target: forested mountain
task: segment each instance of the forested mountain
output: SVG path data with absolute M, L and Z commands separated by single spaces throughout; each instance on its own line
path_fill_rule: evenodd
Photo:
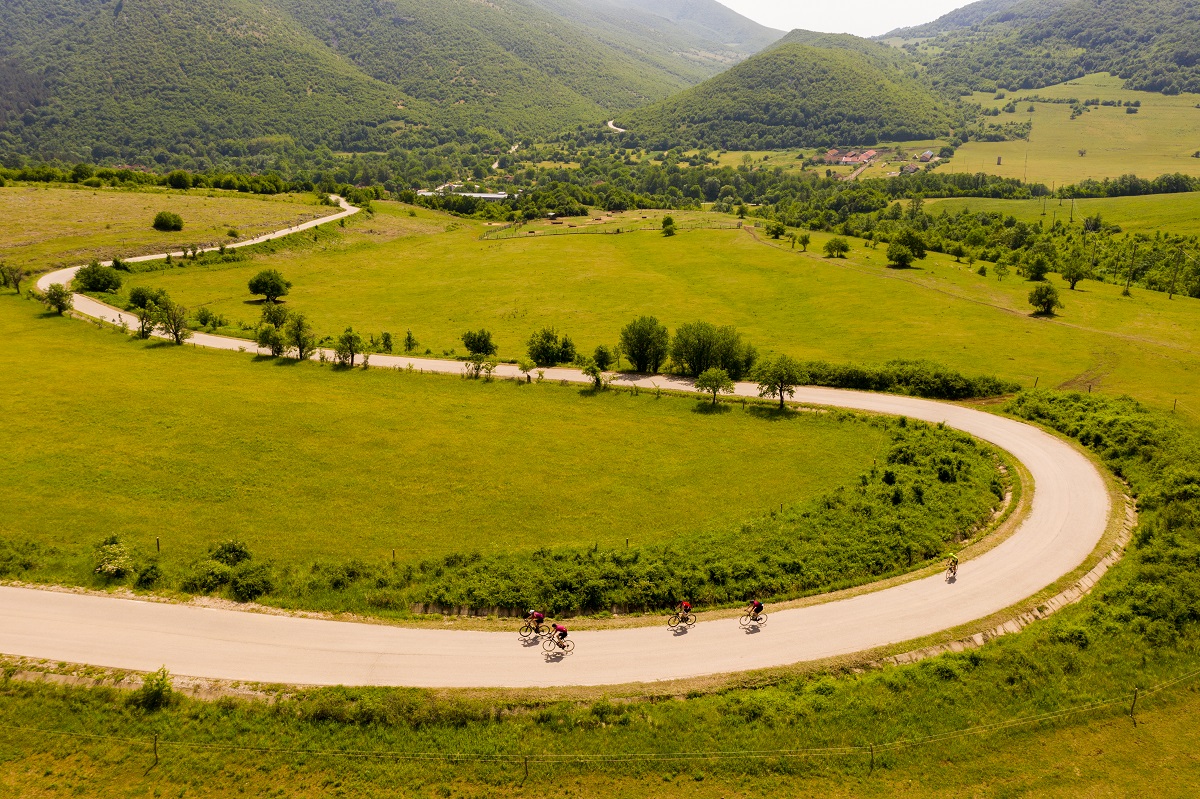
M 309 147 L 361 150 L 466 139 L 498 141 L 550 133 L 669 96 L 708 77 L 771 41 L 777 34 L 729 12 L 713 0 L 670 0 L 663 6 L 649 0 L 278 0 L 5 0 L 0 5 L 0 152 L 64 159 L 164 160 L 181 151 L 202 158 L 288 140 Z
M 960 8 L 956 9 L 929 23 L 917 26 L 896 29 L 878 38 L 883 39 L 914 39 L 927 38 L 973 26 L 981 23 L 1024 2 L 1024 0 L 980 0 Z
M 1200 0 L 1024 0 L 965 28 L 953 29 L 910 49 L 929 68 L 939 84 L 953 91 L 989 90 L 993 88 L 1032 89 L 1069 80 L 1093 72 L 1111 72 L 1125 79 L 1127 88 L 1168 93 L 1200 92 Z
M 633 140 L 658 149 L 681 146 L 733 149 L 769 149 L 804 146 L 873 144 L 880 141 L 900 141 L 929 138 L 944 134 L 951 128 L 952 113 L 949 105 L 914 74 L 918 67 L 903 53 L 863 39 L 796 32 L 779 44 L 712 79 L 667 100 L 622 116 L 619 123 Z

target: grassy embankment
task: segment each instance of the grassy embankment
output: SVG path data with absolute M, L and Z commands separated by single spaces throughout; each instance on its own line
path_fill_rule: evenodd
M 309 219 L 333 213 L 335 209 L 319 206 L 314 195 L 249 196 L 235 192 L 212 190 L 180 191 L 152 188 L 137 191 L 72 187 L 11 185 L 0 190 L 0 257 L 9 264 L 37 271 L 81 264 L 95 258 L 103 260 L 164 252 L 194 245 L 211 246 L 255 237 Z M 186 226 L 179 232 L 159 232 L 151 226 L 158 211 L 173 211 L 182 217 Z
M 185 268 L 134 276 L 128 283 L 161 286 L 190 308 L 204 303 L 233 320 L 255 323 L 259 309 L 245 287 L 249 277 L 264 266 L 278 267 L 295 284 L 287 304 L 308 314 L 320 332 L 336 334 L 350 324 L 362 332 L 388 330 L 400 341 L 408 328 L 432 355 L 461 350 L 461 332 L 482 327 L 492 330 L 502 358 L 521 357 L 530 332 L 554 325 L 587 352 L 600 343 L 614 345 L 621 327 L 639 314 L 653 314 L 670 327 L 698 319 L 735 326 L 765 354 L 781 351 L 803 359 L 875 363 L 916 354 L 967 374 L 992 374 L 1024 383 L 1129 393 L 1161 408 L 1180 400 L 1180 411 L 1200 416 L 1200 301 L 1139 290 L 1123 298 L 1120 287 L 1086 281 L 1073 293 L 1054 275 L 1066 307 L 1053 319 L 1034 318 L 1027 301 L 1031 284 L 1012 276 L 1001 283 L 937 253 L 908 270 L 887 269 L 885 254 L 853 239 L 849 259 L 829 260 L 819 254 L 829 235 L 815 233 L 808 254 L 769 242 L 761 233 L 731 230 L 685 231 L 670 239 L 653 232 L 613 235 L 562 236 L 491 242 L 476 238 L 486 228 L 424 211 L 414 218 L 402 207 L 379 202 L 376 218 L 348 224 L 346 233 L 239 264 Z M 604 221 L 606 227 L 654 222 L 655 214 L 639 213 Z M 678 214 L 680 224 L 713 214 Z

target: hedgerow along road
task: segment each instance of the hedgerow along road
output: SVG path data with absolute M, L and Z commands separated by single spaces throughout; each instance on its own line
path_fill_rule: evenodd
M 135 671 L 151 671 L 165 665 L 173 674 L 225 680 L 310 685 L 364 685 L 430 687 L 562 687 L 664 681 L 782 666 L 857 653 L 914 640 L 965 625 L 1016 606 L 1077 569 L 1099 545 L 1108 526 L 1111 504 L 1104 477 L 1093 463 L 1072 445 L 1031 425 L 972 408 L 910 397 L 802 387 L 793 398 L 798 403 L 904 416 L 958 429 L 1006 450 L 1027 468 L 1034 490 L 1029 511 L 1011 536 L 979 557 L 963 562 L 953 583 L 938 575 L 802 608 L 772 612 L 770 626 L 741 628 L 735 619 L 702 621 L 682 635 L 660 626 L 570 633 L 577 646 L 570 656 L 553 657 L 521 644 L 515 632 L 448 631 L 353 623 L 29 588 L 0 587 L 0 653 Z M 372 366 L 458 373 L 462 363 L 373 355 Z M 78 312 L 116 323 L 123 312 L 76 294 Z M 196 346 L 257 351 L 249 341 L 197 333 Z M 630 378 L 622 381 L 650 389 L 695 390 L 676 378 Z M 573 369 L 551 369 L 546 378 L 584 383 L 590 379 Z M 70 280 L 74 270 L 63 270 L 41 278 L 39 288 Z M 757 386 L 738 383 L 735 395 L 756 396 Z M 497 375 L 518 378 L 516 367 L 500 365 Z M 298 232 L 293 228 L 256 241 Z M 306 223 L 305 229 L 338 217 Z

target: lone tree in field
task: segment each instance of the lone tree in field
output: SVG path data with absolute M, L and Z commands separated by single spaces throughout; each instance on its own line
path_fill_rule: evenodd
M 846 239 L 841 237 L 834 237 L 827 242 L 824 247 L 824 251 L 827 257 L 834 258 L 845 258 L 850 251 L 850 245 Z
M 809 233 L 801 233 L 796 238 L 796 242 L 801 246 L 802 252 L 806 252 L 809 245 L 811 244 L 812 238 Z
M 620 349 L 631 362 L 636 372 L 647 374 L 655 374 L 669 355 L 670 336 L 666 326 L 659 323 L 656 317 L 642 316 L 626 325 L 620 335 Z
M 909 268 L 912 264 L 915 257 L 911 250 L 904 244 L 897 242 L 893 242 L 889 244 L 887 251 L 887 256 L 889 264 L 901 268 Z
M 1044 283 L 1035 287 L 1029 294 L 1029 303 L 1034 307 L 1037 314 L 1042 315 L 1053 315 L 1055 310 L 1064 307 L 1059 297 L 1057 289 L 1049 283 Z
M 162 303 L 156 306 L 155 313 L 155 320 L 157 327 L 177 345 L 181 345 L 192 336 L 192 332 L 188 327 L 188 313 L 185 307 L 169 299 L 164 299 Z
M 734 382 L 726 371 L 718 367 L 714 367 L 706 370 L 696 379 L 695 388 L 701 391 L 712 393 L 712 404 L 716 406 L 718 394 L 731 394 L 734 390 Z
M 497 348 L 492 339 L 491 333 L 485 329 L 477 331 L 468 331 L 463 334 L 461 339 L 469 354 L 489 357 L 496 354 Z
M 153 224 L 154 229 L 164 232 L 182 231 L 184 224 L 182 218 L 176 213 L 166 211 L 162 211 L 157 214 L 154 219 Z
M 285 279 L 279 271 L 274 269 L 262 271 L 249 280 L 248 287 L 251 294 L 264 296 L 267 302 L 276 303 L 279 298 L 287 295 L 293 284 Z
M 61 284 L 56 283 L 49 286 L 44 296 L 45 304 L 51 309 L 62 315 L 73 308 L 73 295 L 67 287 Z
M 116 269 L 110 266 L 104 266 L 97 260 L 93 260 L 90 264 L 78 270 L 75 276 L 75 285 L 82 291 L 102 293 L 107 292 L 116 292 L 121 288 L 122 278 Z
M 284 339 L 289 349 L 294 350 L 297 358 L 301 360 L 308 360 L 316 349 L 317 341 L 317 335 L 303 313 L 294 313 L 283 328 Z
M 408 330 L 404 340 L 404 348 L 406 353 L 410 353 L 417 348 L 419 343 L 415 338 L 411 330 Z
M 781 239 L 787 232 L 787 227 L 783 222 L 777 221 L 767 223 L 766 230 L 767 235 L 776 240 Z
M 363 350 L 363 338 L 351 328 L 347 328 L 345 332 L 337 339 L 335 350 L 335 357 L 340 365 L 353 367 L 356 355 Z
M 794 396 L 795 387 L 805 382 L 808 377 L 799 363 L 785 354 L 777 358 L 761 363 L 755 373 L 755 379 L 758 384 L 760 397 L 778 397 L 780 410 L 784 410 L 786 399 Z
M 1066 261 L 1059 270 L 1061 278 L 1068 283 L 1071 290 L 1075 290 L 1078 283 L 1083 280 L 1091 278 L 1091 273 L 1086 261 L 1083 257 L 1075 257 L 1073 256 Z

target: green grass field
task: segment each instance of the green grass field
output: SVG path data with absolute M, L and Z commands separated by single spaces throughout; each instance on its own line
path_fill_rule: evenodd
M 413 330 L 423 353 L 462 352 L 461 332 L 484 327 L 493 332 L 503 358 L 521 357 L 529 334 L 545 325 L 570 334 L 582 350 L 616 342 L 621 326 L 640 314 L 653 314 L 670 327 L 698 319 L 737 326 L 763 352 L 839 362 L 876 362 L 919 355 L 968 374 L 987 373 L 1032 384 L 1127 392 L 1162 408 L 1179 400 L 1183 411 L 1200 417 L 1200 301 L 1137 290 L 1127 299 L 1116 286 L 1089 282 L 1064 295 L 1065 307 L 1054 320 L 1033 318 L 1027 300 L 1030 285 L 1015 277 L 1000 283 L 936 253 L 910 270 L 886 269 L 884 254 L 855 241 L 849 259 L 829 260 L 819 254 L 828 236 L 815 233 L 809 254 L 786 248 L 746 230 L 694 230 L 667 239 L 652 231 L 617 235 L 529 236 L 529 240 L 479 241 L 484 227 L 421 211 L 414 217 L 403 207 L 379 202 L 375 219 L 353 222 L 344 238 L 230 265 L 184 268 L 135 276 L 129 283 L 161 286 L 190 308 L 205 304 L 233 320 L 255 322 L 259 309 L 245 287 L 250 276 L 265 266 L 277 267 L 295 283 L 288 306 L 307 313 L 321 332 L 334 334 L 351 325 L 363 332 Z
M 1048 225 L 1057 220 L 1067 222 L 1074 216 L 1075 221 L 1099 214 L 1105 222 L 1119 225 L 1125 232 L 1151 234 L 1160 231 L 1184 235 L 1200 235 L 1200 193 L 1175 194 L 1075 200 L 1073 207 L 1071 200 L 995 200 L 974 198 L 962 199 L 929 200 L 929 205 L 939 211 L 957 212 L 965 208 L 976 213 L 997 213 L 1009 215 L 1028 223 L 1043 221 Z
M 0 335 L 3 339 L 0 444 L 7 457 L 0 487 L 22 500 L 9 505 L 0 522 L 0 536 L 60 548 L 68 560 L 114 532 L 143 554 L 153 552 L 156 536 L 162 540 L 164 566 L 189 563 L 217 541 L 239 537 L 259 556 L 293 564 L 356 558 L 382 562 L 394 547 L 401 564 L 468 550 L 488 554 L 566 545 L 611 548 L 661 543 L 683 533 L 720 529 L 849 482 L 887 448 L 885 430 L 804 413 L 779 424 L 747 413 L 703 414 L 692 400 L 610 393 L 588 396 L 556 384 L 487 383 L 380 370 L 341 372 L 314 364 L 295 365 L 139 341 L 70 320 L 42 315 L 40 307 L 6 292 L 0 304 Z
M 240 239 L 252 238 L 296 223 L 332 213 L 332 209 L 319 207 L 314 195 L 253 196 L 226 191 L 200 190 L 184 192 L 153 188 L 137 191 L 75 187 L 13 185 L 0 189 L 0 260 L 37 271 L 85 263 L 93 258 L 107 259 L 158 253 L 193 245 L 213 246 L 238 240 L 228 234 L 235 229 Z M 181 232 L 160 232 L 151 227 L 155 214 L 163 210 L 178 213 L 185 221 Z
M 1125 90 L 1120 79 L 1106 74 L 1096 74 L 1063 84 L 1036 90 L 1008 92 L 1005 99 L 995 100 L 993 94 L 978 93 L 970 99 L 987 107 L 1002 107 L 1015 98 L 1037 96 L 1054 99 L 1141 101 L 1138 114 L 1127 114 L 1124 107 L 1092 107 L 1090 112 L 1072 120 L 1070 104 L 1034 103 L 1036 111 L 1028 113 L 1029 102 L 1019 102 L 1016 113 L 986 118 L 994 122 L 1033 120 L 1031 139 L 1002 142 L 967 142 L 944 169 L 959 172 L 986 173 L 1043 183 L 1047 186 L 1073 184 L 1089 178 L 1099 179 L 1133 173 L 1146 179 L 1177 172 L 1200 176 L 1200 159 L 1191 157 L 1200 147 L 1200 95 L 1182 94 L 1174 96 Z M 1078 150 L 1086 149 L 1086 156 L 1080 157 Z

